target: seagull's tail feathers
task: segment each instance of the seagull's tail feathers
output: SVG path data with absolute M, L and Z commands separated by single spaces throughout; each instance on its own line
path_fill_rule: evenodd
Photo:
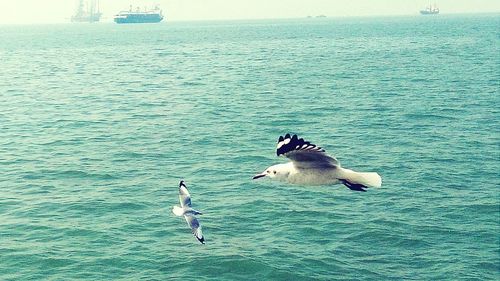
M 354 190 L 365 191 L 361 188 L 374 187 L 381 187 L 382 183 L 382 180 L 379 174 L 374 172 L 357 172 L 347 169 L 343 169 L 342 177 L 341 182 L 349 188 Z
M 176 216 L 180 216 L 184 215 L 185 211 L 184 208 L 182 208 L 178 206 L 174 206 L 172 209 L 172 211 Z

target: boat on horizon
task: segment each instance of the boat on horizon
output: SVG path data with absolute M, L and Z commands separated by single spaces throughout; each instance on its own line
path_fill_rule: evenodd
M 425 15 L 432 15 L 439 14 L 439 8 L 435 5 L 437 4 L 431 5 L 433 4 L 430 4 L 422 10 L 420 10 L 420 14 Z
M 122 11 L 118 13 L 118 14 L 114 16 L 114 21 L 119 24 L 147 23 L 158 23 L 162 21 L 164 17 L 161 9 L 156 5 L 154 9 L 141 11 L 138 6 L 134 11 L 132 7 L 131 5 L 129 11 Z
M 87 1 L 79 0 L 78 5 L 76 13 L 71 17 L 71 21 L 74 22 L 88 22 L 90 23 L 95 22 L 99 22 L 102 14 L 100 11 L 99 0 L 95 0 Z

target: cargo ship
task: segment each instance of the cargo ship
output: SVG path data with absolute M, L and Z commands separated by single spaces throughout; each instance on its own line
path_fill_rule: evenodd
M 78 5 L 76 13 L 71 17 L 71 21 L 74 22 L 88 22 L 90 23 L 95 22 L 99 22 L 102 14 L 99 10 L 99 1 L 97 0 L 93 0 L 84 2 L 83 0 L 78 1 Z
M 426 9 L 420 10 L 420 14 L 425 15 L 432 15 L 439 14 L 439 8 L 435 5 L 437 4 L 431 5 L 430 3 L 430 5 L 425 8 Z
M 164 17 L 161 10 L 158 6 L 151 10 L 146 10 L 142 11 L 138 8 L 134 11 L 131 5 L 129 11 L 122 11 L 118 13 L 118 14 L 114 16 L 114 21 L 119 24 L 140 23 L 158 23 L 162 21 Z

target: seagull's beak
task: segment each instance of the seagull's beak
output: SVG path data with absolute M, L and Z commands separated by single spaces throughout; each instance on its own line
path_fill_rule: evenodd
M 265 173 L 260 173 L 262 174 L 258 174 L 253 177 L 254 180 L 257 179 L 267 176 L 266 175 Z

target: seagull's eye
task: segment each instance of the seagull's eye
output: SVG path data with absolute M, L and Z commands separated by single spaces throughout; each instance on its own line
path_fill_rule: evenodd
M 275 174 L 278 172 L 275 170 L 272 172 Z

